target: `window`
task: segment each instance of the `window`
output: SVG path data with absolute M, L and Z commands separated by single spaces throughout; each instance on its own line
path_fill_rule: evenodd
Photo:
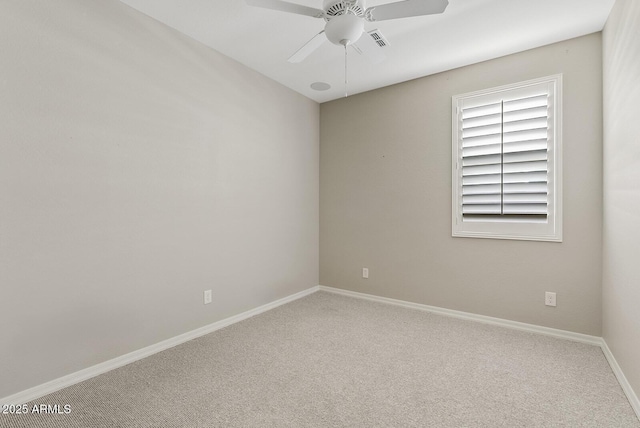
M 561 169 L 561 113 L 562 75 L 558 75 L 452 97 L 452 179 L 452 236 L 457 237 L 470 237 L 553 241 L 562 242 Z

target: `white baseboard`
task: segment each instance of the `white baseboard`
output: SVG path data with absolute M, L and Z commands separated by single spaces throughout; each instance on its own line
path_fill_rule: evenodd
M 319 291 L 319 290 L 342 295 L 419 310 L 462 319 L 490 324 L 523 331 L 546 335 L 593 345 L 600 346 L 605 356 L 637 416 L 640 420 L 640 400 L 629 383 L 604 339 L 599 337 L 497 318 L 388 298 L 319 285 L 242 313 L 174 337 L 158 343 L 62 377 L 4 398 L 0 399 L 0 405 L 9 404 L 23 404 L 64 388 L 139 360 L 188 341 L 215 331 Z
M 239 314 L 216 322 L 177 336 L 101 363 L 9 396 L 0 399 L 0 405 L 9 404 L 23 404 L 64 388 L 139 360 L 188 341 L 215 331 L 306 296 L 319 290 L 319 285 Z
M 632 408 L 640 420 L 640 402 L 635 392 L 632 388 L 603 338 L 589 335 L 513 321 L 448 309 L 415 303 L 330 287 L 320 285 L 319 290 L 327 292 L 383 303 L 430 312 L 451 317 L 490 324 L 523 331 L 551 336 L 597 346 L 601 348 Z
M 599 346 L 603 340 L 599 337 L 530 324 L 514 321 L 443 308 L 399 300 L 324 286 L 320 285 L 320 290 L 362 299 L 395 305 L 462 319 L 505 327 L 513 329 L 535 333 L 579 342 Z
M 639 419 L 640 419 L 640 401 L 637 395 L 631 386 L 604 339 L 602 339 L 601 346 L 603 352 L 622 389 L 627 397 L 630 404 Z

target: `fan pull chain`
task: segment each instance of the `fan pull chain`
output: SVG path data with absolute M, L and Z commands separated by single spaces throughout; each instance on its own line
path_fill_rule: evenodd
M 345 82 L 344 80 L 345 86 L 345 99 L 348 95 L 347 90 L 347 45 L 345 42 L 344 46 L 345 58 Z

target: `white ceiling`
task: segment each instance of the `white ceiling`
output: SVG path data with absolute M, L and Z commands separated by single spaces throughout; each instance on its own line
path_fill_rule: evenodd
M 379 29 L 390 43 L 382 49 L 387 59 L 376 65 L 350 47 L 348 51 L 348 94 L 354 94 L 564 40 L 599 31 L 603 28 L 615 0 L 449 0 L 449 6 L 443 14 L 384 21 L 365 24 L 365 30 Z M 324 28 L 325 20 L 249 6 L 242 0 L 120 0 L 136 9 L 164 23 L 319 103 L 345 96 L 343 47 L 327 42 L 301 63 L 293 64 L 286 60 L 305 43 Z M 322 8 L 322 0 L 287 0 L 316 8 Z M 313 82 L 327 82 L 332 88 L 325 91 L 315 91 L 309 87 Z M 391 2 L 387 0 L 367 0 L 365 5 L 369 7 Z

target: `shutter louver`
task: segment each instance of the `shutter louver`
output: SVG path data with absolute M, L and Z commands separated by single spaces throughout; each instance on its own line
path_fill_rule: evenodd
M 548 214 L 548 169 L 549 95 L 544 90 L 514 99 L 507 99 L 468 108 L 463 107 L 459 115 L 460 119 L 462 182 L 462 217 L 466 220 L 480 219 L 484 220 L 509 218 L 514 220 L 523 219 L 530 221 L 546 221 Z

